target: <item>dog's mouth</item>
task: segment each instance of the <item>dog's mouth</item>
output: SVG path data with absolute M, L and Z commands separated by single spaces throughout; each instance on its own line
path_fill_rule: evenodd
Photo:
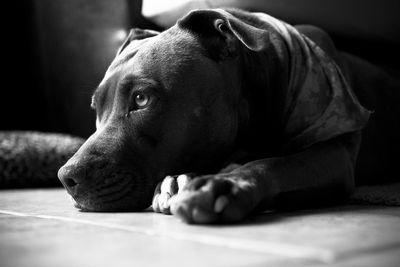
M 70 194 L 72 203 L 74 207 L 82 211 L 140 211 L 150 206 L 151 200 L 155 185 L 151 184 L 140 184 L 130 177 L 125 177 L 123 178 L 112 179 L 110 178 L 106 179 L 100 184 L 86 183 L 88 184 L 77 184 L 68 190 L 69 195 Z

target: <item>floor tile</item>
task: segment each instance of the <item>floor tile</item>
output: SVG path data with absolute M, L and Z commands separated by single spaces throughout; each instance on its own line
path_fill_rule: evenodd
M 149 266 L 243 266 L 310 266 L 348 264 L 358 266 L 377 266 L 375 262 L 383 262 L 389 266 L 400 259 L 392 252 L 400 250 L 400 208 L 371 206 L 348 206 L 306 211 L 273 213 L 269 212 L 252 217 L 240 224 L 233 225 L 199 226 L 185 224 L 174 217 L 150 212 L 128 213 L 96 213 L 80 212 L 72 207 L 64 190 L 60 189 L 48 189 L 44 190 L 0 190 L 0 262 L 12 266 L 109 266 L 114 262 L 118 262 L 118 266 L 144 265 Z

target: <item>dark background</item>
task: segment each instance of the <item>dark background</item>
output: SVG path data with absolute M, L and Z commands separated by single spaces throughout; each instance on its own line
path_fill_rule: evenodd
M 152 24 L 144 20 L 140 14 L 142 1 L 116 0 L 23 0 L 2 2 L 3 18 L 3 61 L 2 80 L 0 92 L 0 130 L 31 130 L 68 133 L 84 137 L 88 136 L 95 130 L 95 121 L 94 112 L 89 108 L 91 94 L 100 81 L 121 42 L 118 33 L 133 27 L 154 28 Z M 375 12 L 373 6 L 352 6 L 352 10 L 341 14 L 335 9 L 330 16 L 322 15 L 320 26 L 324 27 L 324 22 L 342 22 L 330 32 L 339 48 L 361 56 L 375 63 L 394 70 L 399 69 L 400 32 L 393 31 L 394 27 L 399 29 L 400 21 L 400 10 L 394 1 L 381 1 L 384 6 Z M 356 32 L 344 25 L 346 17 L 340 18 L 345 13 L 349 16 L 358 16 L 371 25 L 371 31 L 377 31 L 375 25 L 390 31 L 383 31 L 382 36 Z M 280 17 L 291 23 L 303 23 L 312 22 L 318 25 L 318 21 L 303 19 L 309 17 L 296 10 L 287 11 Z M 304 10 L 310 12 L 310 17 L 318 11 L 305 5 Z M 365 14 L 374 14 L 369 22 Z M 347 3 L 363 3 L 349 0 Z M 388 36 L 385 32 L 396 33 Z M 352 5 L 346 4 L 343 8 Z
M 118 34 L 123 30 L 127 30 L 134 26 L 139 27 L 155 27 L 140 17 L 141 1 L 107 0 L 24 0 L 20 1 L 6 1 L 1 10 L 13 15 L 7 21 L 3 22 L 3 51 L 5 58 L 3 66 L 0 99 L 0 130 L 33 130 L 49 132 L 61 132 L 86 137 L 90 135 L 95 129 L 95 114 L 90 108 L 91 94 L 102 78 L 122 41 Z

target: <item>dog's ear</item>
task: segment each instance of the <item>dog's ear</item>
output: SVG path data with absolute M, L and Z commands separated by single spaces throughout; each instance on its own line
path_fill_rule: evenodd
M 159 34 L 159 32 L 151 30 L 135 28 L 131 29 L 128 35 L 121 46 L 120 47 L 117 52 L 117 55 L 119 55 L 132 41 L 145 39 L 151 37 L 155 36 Z
M 234 55 L 237 53 L 238 45 L 242 44 L 249 50 L 257 52 L 264 50 L 268 47 L 269 39 L 269 32 L 266 30 L 256 26 L 253 22 L 251 18 L 246 19 L 247 13 L 236 11 L 233 14 L 221 9 L 216 9 L 214 10 L 199 10 L 193 11 L 178 21 L 178 26 L 184 29 L 186 29 L 198 35 L 203 42 L 202 43 L 213 52 L 218 51 L 218 53 L 222 53 L 222 56 L 226 55 Z

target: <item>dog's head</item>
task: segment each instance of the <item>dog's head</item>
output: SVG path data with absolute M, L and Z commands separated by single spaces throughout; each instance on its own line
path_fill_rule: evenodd
M 239 49 L 258 51 L 264 48 L 266 33 L 221 10 L 204 10 L 193 12 L 183 18 L 173 27 L 162 33 L 145 30 L 133 30 L 118 52 L 93 96 L 92 107 L 97 111 L 96 131 L 77 152 L 59 171 L 58 177 L 76 202 L 76 206 L 85 210 L 139 210 L 148 207 L 156 184 L 167 175 L 188 172 L 210 172 L 218 168 L 235 145 L 244 105 L 240 95 L 241 77 Z

